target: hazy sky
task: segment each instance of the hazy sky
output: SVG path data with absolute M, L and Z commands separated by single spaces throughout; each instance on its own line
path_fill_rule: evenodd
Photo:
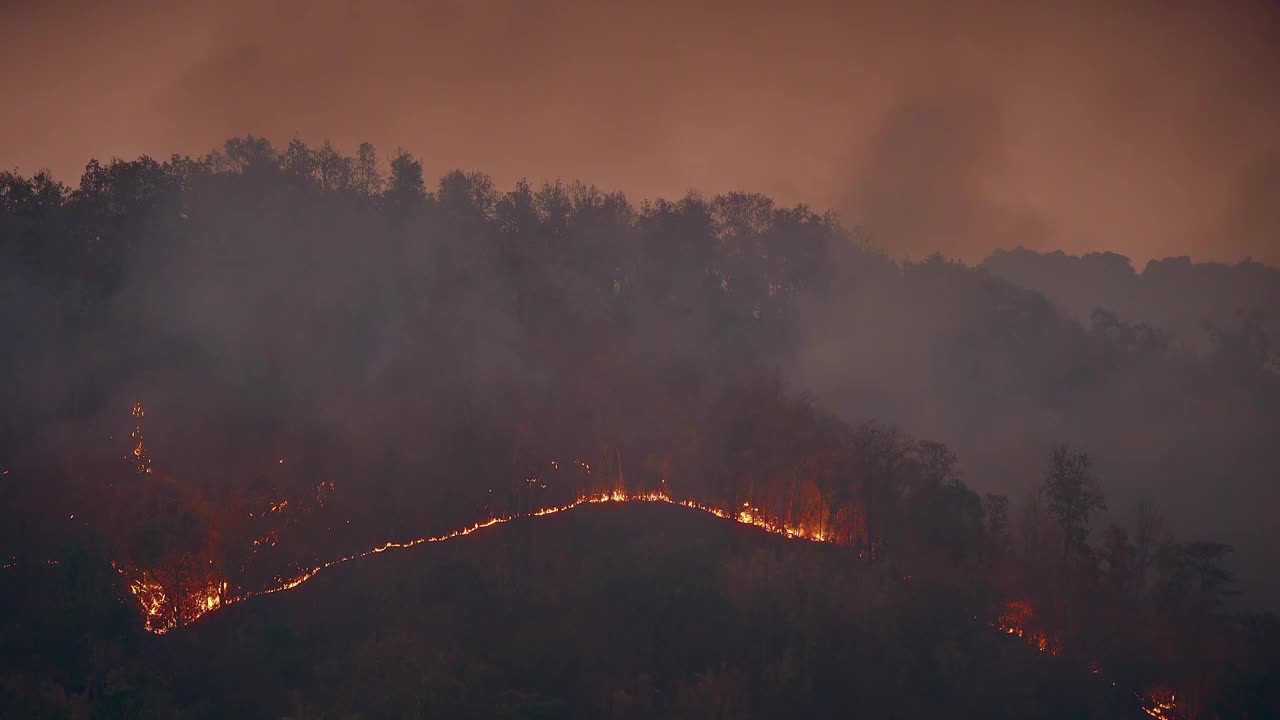
M 577 178 L 640 197 L 746 189 L 841 212 L 849 223 L 865 223 L 896 256 L 934 250 L 973 260 L 996 246 L 1122 251 L 1140 264 L 1152 256 L 1188 254 L 1198 259 L 1280 258 L 1280 2 L 1087 2 L 701 3 L 499 0 L 303 2 L 101 3 L 0 0 L 0 166 L 29 173 L 44 166 L 74 182 L 87 159 L 205 152 L 233 134 L 260 133 L 283 145 L 295 134 L 315 144 L 327 137 L 349 151 L 366 138 L 386 153 L 400 144 L 423 159 L 432 177 L 455 167 L 484 170 L 505 188 L 518 178 Z

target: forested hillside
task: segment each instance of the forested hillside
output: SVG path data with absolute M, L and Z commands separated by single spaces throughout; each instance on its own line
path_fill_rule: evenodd
M 1270 340 L 1280 335 L 1280 270 L 1250 259 L 1234 264 L 1193 262 L 1185 256 L 1150 260 L 1139 273 L 1128 258 L 1114 253 L 1091 253 L 1077 258 L 1060 252 L 1040 253 L 1019 248 L 1011 251 L 998 250 L 980 264 L 998 277 L 1045 294 L 1086 326 L 1115 324 L 1119 318 L 1149 326 L 1160 335 L 1161 341 L 1181 345 L 1200 352 L 1230 354 L 1280 373 L 1279 349 Z
M 1222 330 L 1214 353 L 1189 352 L 1136 320 L 1115 316 L 1083 326 L 1039 293 L 941 257 L 897 264 L 864 243 L 835 216 L 745 193 L 633 202 L 620 193 L 559 181 L 500 190 L 483 173 L 452 171 L 428 188 L 422 163 L 402 150 L 383 163 L 367 143 L 352 156 L 296 139 L 281 149 L 250 135 L 204 157 L 90 162 L 75 189 L 45 174 L 0 173 L 0 327 L 14 351 L 0 355 L 0 560 L 15 621 L 5 626 L 4 710 L 75 695 L 98 711 L 141 645 L 180 637 L 256 593 L 290 585 L 336 559 L 602 493 L 660 494 L 835 547 L 842 563 L 901 580 L 919 576 L 962 586 L 1025 609 L 1026 633 L 1083 667 L 1095 662 L 1147 704 L 1176 688 L 1178 717 L 1258 717 L 1269 707 L 1274 620 L 1240 611 L 1269 603 L 1267 566 L 1275 559 L 1280 380 L 1256 351 L 1259 326 Z M 110 635 L 59 629 L 26 621 L 53 598 Z M 41 664 L 38 628 L 72 647 L 63 660 Z M 820 657 L 855 673 L 863 659 Z M 141 611 L 132 622 L 115 614 L 120 602 Z M 143 619 L 149 629 L 176 635 L 139 640 Z M 818 577 L 805 592 L 835 592 Z

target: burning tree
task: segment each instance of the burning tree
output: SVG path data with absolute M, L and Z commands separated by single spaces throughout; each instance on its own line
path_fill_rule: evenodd
M 227 584 L 215 559 L 219 535 L 209 506 L 192 492 L 169 477 L 148 477 L 148 481 L 134 490 L 140 494 L 136 524 L 126 540 L 124 561 L 119 565 L 128 581 L 130 589 L 142 605 L 148 629 L 160 632 L 185 624 L 222 605 L 226 600 Z
M 209 503 L 191 488 L 171 477 L 153 472 L 153 463 L 144 446 L 143 423 L 145 412 L 141 403 L 136 403 L 131 413 L 137 422 L 131 436 L 134 445 L 125 459 L 132 466 L 134 481 L 115 486 L 124 531 L 117 537 L 117 568 L 125 577 L 129 588 L 140 604 L 147 629 L 160 633 L 187 623 L 226 602 L 228 585 L 216 560 L 220 534 Z

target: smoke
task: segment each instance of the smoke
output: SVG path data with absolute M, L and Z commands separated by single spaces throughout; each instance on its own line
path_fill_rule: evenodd
M 1002 206 L 992 195 L 989 179 L 1008 169 L 1001 141 L 1001 111 L 995 99 L 979 93 L 935 92 L 904 101 L 890 109 L 872 140 L 871 149 L 852 180 L 847 214 L 871 233 L 872 240 L 896 255 L 922 257 L 936 251 L 967 258 L 984 247 L 1045 244 L 1045 222 L 1030 212 Z
M 521 178 L 579 178 L 641 198 L 749 188 L 789 203 L 835 208 L 894 258 L 942 254 L 972 262 L 999 246 L 1117 251 L 1138 262 L 1165 255 L 1280 262 L 1275 129 L 1280 123 L 1277 16 L 1270 4 L 1041 3 L 1018 8 L 933 2 L 833 7 L 821 5 L 539 3 L 507 2 L 261 3 L 242 0 L 215 4 L 10 4 L 0 11 L 0 83 L 9 112 L 0 117 L 0 163 L 30 172 L 45 165 L 73 181 L 89 157 L 203 154 L 227 137 L 252 132 L 284 145 L 292 137 L 413 150 L 433 178 L 454 167 L 482 169 L 505 191 Z M 14 403 L 127 409 L 140 394 L 154 399 L 157 447 L 202 449 L 171 459 L 170 471 L 184 477 L 259 463 L 296 432 L 335 457 L 378 457 L 361 471 L 392 476 L 450 448 L 459 426 L 515 425 L 523 405 L 556 407 L 538 393 L 575 392 L 581 403 L 660 415 L 644 365 L 665 362 L 697 378 L 720 372 L 719 325 L 696 312 L 682 324 L 644 316 L 582 366 L 531 366 L 520 359 L 572 332 L 604 332 L 585 317 L 569 328 L 522 327 L 517 296 L 497 258 L 466 256 L 479 245 L 464 226 L 440 232 L 431 245 L 371 214 L 322 212 L 275 198 L 285 209 L 252 206 L 252 196 L 210 205 L 244 212 L 206 220 L 208 233 L 145 267 L 131 267 L 109 326 L 68 352 L 42 336 L 45 317 L 5 318 L 48 354 L 22 360 L 32 386 L 13 390 Z M 1193 391 L 1166 381 L 1194 376 L 1185 357 L 1092 381 L 1094 341 L 1042 299 L 954 265 L 901 268 L 871 256 L 858 258 L 848 296 L 797 314 L 798 343 L 781 360 L 790 382 L 845 419 L 880 418 L 957 447 L 973 487 L 1016 494 L 1039 481 L 1050 443 L 1067 439 L 1096 454 L 1118 516 L 1141 495 L 1157 494 L 1188 534 L 1236 539 L 1238 528 L 1267 528 L 1272 458 L 1258 449 L 1276 421 L 1240 395 L 1193 396 L 1201 405 L 1178 406 L 1166 397 Z M 575 417 L 538 420 L 572 443 Z M 553 288 L 587 292 L 549 265 Z M 18 298 L 37 292 L 15 274 L 6 291 Z M 152 344 L 113 356 L 142 330 Z M 443 276 L 440 267 L 472 269 L 463 279 Z M 623 393 L 600 381 L 637 381 Z M 87 387 L 118 393 L 87 400 Z M 447 294 L 449 313 L 432 306 Z
M 423 158 L 432 175 L 453 167 L 481 168 L 506 188 L 522 176 L 582 178 L 644 198 L 747 188 L 791 202 L 838 208 L 850 222 L 880 228 L 878 238 L 896 254 L 934 251 L 975 261 L 997 246 L 1059 247 L 1074 252 L 1109 249 L 1143 262 L 1159 256 L 1280 261 L 1274 241 L 1223 232 L 1236 215 L 1231 187 L 1262 152 L 1275 150 L 1272 131 L 1280 118 L 1277 14 L 1272 3 L 1038 3 L 1034 6 L 926 1 L 832 6 L 818 1 L 780 7 L 738 3 L 614 5 L 589 2 L 262 3 L 243 1 L 220 3 L 8 3 L 0 13 L 0 72 L 7 106 L 25 108 L 0 119 L 0 161 L 28 173 L 47 165 L 63 178 L 76 178 L 86 158 L 204 152 L 229 136 L 252 132 L 282 143 L 296 133 L 315 142 L 326 137 L 345 148 L 367 139 L 387 151 L 401 144 Z
M 1245 255 L 1257 259 L 1273 258 L 1280 241 L 1280 149 L 1257 158 L 1244 169 L 1235 185 L 1226 227 L 1230 237 L 1235 238 Z

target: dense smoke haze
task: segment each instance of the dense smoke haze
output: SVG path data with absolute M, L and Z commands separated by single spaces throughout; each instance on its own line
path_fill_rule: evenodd
M 1233 266 L 1167 261 L 1138 274 L 1120 257 L 996 253 L 980 269 L 938 257 L 898 265 L 831 216 L 744 193 L 638 202 L 582 184 L 499 187 L 484 173 L 449 172 L 427 193 L 420 162 L 405 153 L 380 163 L 371 145 L 354 157 L 294 139 L 286 149 L 246 136 L 199 160 L 135 161 L 90 166 L 73 194 L 44 177 L 5 176 L 9 218 L 6 333 L 22 341 L 7 360 L 8 391 L 7 452 L 12 461 L 119 452 L 132 403 L 143 398 L 156 423 L 149 435 L 168 472 L 221 494 L 254 479 L 264 464 L 293 450 L 307 458 L 294 479 L 344 477 L 347 488 L 393 512 L 395 528 L 413 528 L 416 512 L 450 514 L 437 492 L 459 492 L 457 514 L 497 483 L 567 449 L 596 458 L 627 446 L 634 477 L 672 477 L 671 456 L 684 441 L 670 418 L 695 424 L 737 385 L 770 374 L 844 423 L 883 422 L 953 447 L 971 487 L 1017 498 L 1035 490 L 1050 448 L 1065 441 L 1092 453 L 1112 499 L 1111 521 L 1125 525 L 1139 503 L 1154 500 L 1182 534 L 1233 542 L 1251 604 L 1275 602 L 1270 565 L 1280 544 L 1269 517 L 1276 498 L 1277 358 L 1269 340 L 1280 277 L 1258 263 Z M 490 446 L 509 448 L 505 460 L 471 452 Z M 683 482 L 700 483 L 700 471 L 685 467 Z
M 0 646 L 0 716 L 53 686 L 102 704 L 114 662 L 135 670 L 186 647 L 243 642 L 253 634 L 203 622 L 231 606 L 254 628 L 253 601 L 296 588 L 330 567 L 502 523 L 502 539 L 434 556 L 432 573 L 479 573 L 452 601 L 498 610 L 515 635 L 524 632 L 512 590 L 543 565 L 562 577 L 596 564 L 580 592 L 621 592 L 645 612 L 648 591 L 680 593 L 619 571 L 596 520 L 556 520 L 552 563 L 519 550 L 525 520 L 604 502 L 654 505 L 619 520 L 642 558 L 646 533 L 675 527 L 692 547 L 716 519 L 810 544 L 783 557 L 737 527 L 689 556 L 727 573 L 677 615 L 693 625 L 722 601 L 770 618 L 776 643 L 788 644 L 793 622 L 820 639 L 836 623 L 853 638 L 930 622 L 960 658 L 974 626 L 1027 640 L 1049 687 L 1091 687 L 1088 707 L 1140 710 L 1161 720 L 1267 716 L 1280 595 L 1280 223 L 1280 14 L 1272 3 L 902 3 L 864 6 L 469 2 L 251 3 L 5 3 L 0 17 L 0 307 L 0 595 Z M 671 707 L 750 686 L 703 646 L 665 680 Z M 46 590 L 89 627 L 113 627 L 129 642 L 94 637 L 21 620 L 47 603 Z M 195 666 L 156 695 L 197 717 L 218 717 Z M 790 693 L 803 684 L 790 656 L 742 661 L 777 685 L 779 706 L 807 717 Z M 948 691 L 986 708 L 964 673 L 1008 677 L 1022 648 L 993 666 L 944 661 Z M 615 658 L 643 691 L 575 677 L 602 707 L 650 692 L 640 659 Z M 679 585 L 701 575 L 658 545 L 644 572 Z M 392 582 L 364 576 L 380 602 L 400 603 L 413 562 Z M 933 639 L 897 650 L 912 675 L 935 660 Z M 840 663 L 843 650 L 814 640 L 795 663 Z M 240 698 L 280 717 L 279 682 Z M 280 614 L 282 626 L 327 613 L 324 603 Z M 864 687 L 892 709 L 895 695 L 869 673 Z M 807 590 L 780 592 L 770 581 L 800 574 Z M 253 651 L 304 653 L 274 639 Z M 559 583 L 543 577 L 525 589 L 547 594 Z M 850 607 L 823 583 L 859 594 Z M 745 637 L 726 615 L 715 632 Z M 220 680 L 257 671 L 236 661 Z M 810 702 L 840 716 L 829 693 Z M 615 718 L 704 716 L 616 712 Z
M 869 226 L 894 258 L 937 251 L 974 262 L 996 247 L 1119 252 L 1141 264 L 1154 257 L 1186 255 L 1199 260 L 1280 262 L 1276 240 L 1280 109 L 1280 16 L 1271 2 L 827 3 L 765 3 L 411 2 L 44 3 L 16 0 L 0 9 L 0 86 L 12 111 L 0 118 L 0 164 L 30 173 L 47 166 L 62 178 L 76 178 L 86 159 L 203 152 L 230 136 L 254 132 L 284 145 L 294 134 L 351 148 L 365 139 L 388 151 L 401 144 L 433 168 L 479 168 L 505 188 L 520 178 L 582 178 L 641 198 L 744 189 L 842 212 L 847 224 Z

